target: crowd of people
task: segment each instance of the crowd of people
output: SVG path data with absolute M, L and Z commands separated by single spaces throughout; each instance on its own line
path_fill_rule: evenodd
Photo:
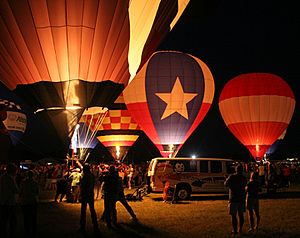
M 14 233 L 17 220 L 16 217 L 16 208 L 20 203 L 24 219 L 24 225 L 25 237 L 36 237 L 37 223 L 37 207 L 39 196 L 41 190 L 51 190 L 55 191 L 54 202 L 62 202 L 81 203 L 81 212 L 79 224 L 79 231 L 84 233 L 86 225 L 86 210 L 88 204 L 90 210 L 91 218 L 95 232 L 99 232 L 97 215 L 95 210 L 94 203 L 96 199 L 104 199 L 104 204 L 103 213 L 99 214 L 100 220 L 106 223 L 107 227 L 111 228 L 118 226 L 117 217 L 116 203 L 119 202 L 124 206 L 134 222 L 138 222 L 136 214 L 128 203 L 124 192 L 124 188 L 132 189 L 143 184 L 147 184 L 147 167 L 144 165 L 136 165 L 120 163 L 109 164 L 81 164 L 79 160 L 73 160 L 60 164 L 49 164 L 40 165 L 34 164 L 28 165 L 25 170 L 24 167 L 10 163 L 0 165 L 0 207 L 1 211 L 0 222 L 0 237 L 9 237 L 9 235 Z M 236 173 L 229 176 L 225 181 L 225 185 L 229 187 L 229 213 L 232 219 L 232 233 L 237 234 L 242 231 L 244 222 L 244 212 L 248 209 L 250 227 L 248 231 L 252 232 L 258 229 L 260 220 L 258 195 L 262 187 L 277 184 L 283 186 L 287 186 L 294 181 L 299 178 L 300 172 L 299 168 L 293 164 L 289 164 L 269 162 L 261 163 L 245 164 L 236 167 Z
M 260 222 L 259 193 L 265 187 L 268 192 L 272 189 L 285 187 L 289 187 L 291 183 L 293 183 L 300 178 L 300 167 L 295 164 L 289 164 L 282 162 L 261 161 L 260 163 L 253 163 L 244 165 L 240 164 L 236 167 L 236 172 L 227 178 L 224 183 L 225 186 L 229 187 L 229 203 L 228 207 L 232 225 L 232 234 L 235 235 L 243 232 L 244 218 L 244 214 L 247 208 L 250 226 L 248 231 L 253 232 L 258 230 Z
M 139 222 L 133 210 L 126 200 L 124 192 L 124 187 L 131 189 L 144 183 L 146 179 L 146 168 L 141 165 L 127 165 L 123 163 L 107 164 L 82 164 L 78 159 L 70 162 L 53 164 L 47 163 L 43 165 L 34 164 L 30 164 L 26 166 L 18 166 L 12 163 L 5 164 L 1 164 L 0 169 L 0 196 L 1 214 L 0 221 L 1 225 L 0 230 L 1 237 L 10 237 L 14 232 L 17 224 L 16 213 L 16 209 L 17 205 L 21 205 L 24 218 L 24 225 L 25 237 L 36 237 L 37 213 L 37 207 L 40 190 L 51 190 L 55 191 L 54 202 L 62 202 L 81 203 L 80 227 L 79 232 L 85 232 L 86 220 L 86 209 L 88 204 L 95 232 L 99 232 L 97 216 L 94 206 L 94 200 L 104 198 L 104 207 L 101 219 L 109 227 L 117 226 L 117 218 L 116 203 L 119 201 L 126 209 L 134 222 Z

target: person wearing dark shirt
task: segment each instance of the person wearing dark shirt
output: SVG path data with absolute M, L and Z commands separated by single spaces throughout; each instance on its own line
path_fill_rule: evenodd
M 246 193 L 245 188 L 247 183 L 247 179 L 246 178 L 243 174 L 243 166 L 239 164 L 236 168 L 236 173 L 229 176 L 224 182 L 225 186 L 229 187 L 229 214 L 231 215 L 232 221 L 232 233 L 234 234 L 238 234 L 238 229 L 237 231 L 238 223 L 237 215 L 238 213 L 239 221 L 239 233 L 242 233 L 242 230 L 244 222 L 245 203 L 246 199 Z
M 258 229 L 259 224 L 260 220 L 259 207 L 259 198 L 258 198 L 260 186 L 259 179 L 259 174 L 256 172 L 252 172 L 250 176 L 250 180 L 247 185 L 246 188 L 247 197 L 246 200 L 246 205 L 248 212 L 249 216 L 250 224 L 249 232 L 251 232 Z M 256 227 L 255 225 L 254 218 L 254 214 L 255 212 L 256 220 Z
M 31 170 L 29 170 L 26 175 L 27 175 L 24 181 L 22 181 L 20 188 L 20 198 L 23 215 L 24 221 L 24 225 L 25 237 L 32 238 L 37 237 L 37 220 L 38 206 L 39 186 L 38 182 L 34 179 L 34 172 Z
M 93 174 L 91 173 L 89 165 L 84 165 L 83 168 L 83 176 L 80 185 L 81 208 L 80 223 L 80 227 L 79 231 L 83 233 L 85 232 L 86 220 L 86 213 L 87 203 L 89 206 L 90 212 L 93 225 L 94 229 L 95 232 L 99 232 L 97 219 L 96 212 L 94 206 L 94 191 L 95 179 Z
M 109 173 L 104 177 L 104 184 L 103 188 L 104 192 L 104 215 L 107 226 L 107 227 L 112 228 L 112 222 L 115 226 L 117 222 L 117 217 L 116 205 L 118 189 L 118 174 L 115 169 L 115 168 L 112 164 L 109 169 Z
M 19 188 L 16 183 L 15 179 L 17 168 L 14 164 L 10 163 L 6 166 L 6 172 L 0 176 L 0 237 L 14 237 L 17 225 L 17 205 L 16 196 L 19 192 Z

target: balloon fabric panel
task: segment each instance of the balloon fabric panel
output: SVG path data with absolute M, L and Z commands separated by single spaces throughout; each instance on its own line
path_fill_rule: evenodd
M 147 66 L 147 71 L 145 84 L 149 109 L 154 125 L 160 139 L 160 144 L 181 144 L 186 134 L 196 117 L 202 103 L 203 97 L 203 88 L 204 83 L 203 76 L 201 69 L 193 59 L 188 56 L 184 57 L 177 53 L 173 52 L 166 55 L 160 55 L 158 54 L 153 56 Z M 158 97 L 159 93 L 164 93 L 168 97 L 167 102 Z M 170 106 L 169 112 L 166 113 L 169 115 L 163 118 L 163 114 Z M 169 80 L 164 80 L 165 77 Z

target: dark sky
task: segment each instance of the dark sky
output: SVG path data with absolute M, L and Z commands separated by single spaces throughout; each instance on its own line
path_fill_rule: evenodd
M 226 82 L 239 74 L 255 72 L 266 72 L 276 74 L 284 79 L 290 86 L 295 94 L 297 103 L 299 101 L 300 81 L 300 15 L 295 4 L 290 1 L 254 0 L 233 0 L 229 1 L 207 0 L 192 0 L 176 26 L 160 46 L 158 50 L 176 50 L 191 54 L 203 60 L 209 67 L 214 77 L 215 83 L 215 95 L 212 107 L 202 122 L 180 150 L 178 156 L 190 156 L 194 154 L 200 157 L 209 156 L 231 157 L 239 159 L 249 159 L 250 155 L 248 151 L 228 130 L 219 112 L 218 105 L 219 96 Z M 296 109 L 287 131 L 285 138 L 271 158 L 277 159 L 300 156 L 300 144 L 299 107 L 296 103 Z M 132 151 L 133 157 L 156 156 L 160 154 L 150 146 L 147 138 L 142 137 L 137 142 Z
M 199 157 L 230 157 L 238 159 L 249 159 L 250 155 L 248 151 L 230 132 L 223 121 L 218 108 L 218 101 L 222 87 L 232 78 L 242 73 L 261 72 L 274 73 L 283 78 L 290 86 L 295 94 L 297 102 L 299 98 L 300 86 L 299 82 L 300 78 L 300 15 L 296 6 L 297 1 L 282 1 L 266 0 L 191 0 L 183 15 L 173 30 L 162 43 L 158 50 L 176 50 L 191 54 L 199 58 L 207 64 L 213 74 L 215 82 L 215 95 L 212 107 L 200 125 L 187 141 L 179 152 L 178 156 L 190 156 L 194 154 Z M 272 157 L 277 159 L 299 156 L 300 144 L 299 107 L 296 103 L 296 109 L 285 138 Z M 128 154 L 128 160 L 136 162 L 146 160 L 159 156 L 159 151 L 144 134 L 139 139 Z M 43 157 L 52 155 L 52 152 L 46 151 L 42 152 L 33 146 L 38 139 L 34 142 L 27 143 L 28 158 L 32 155 Z M 102 145 L 98 145 L 91 156 L 99 156 L 99 153 L 106 153 Z M 36 122 L 30 122 L 35 124 L 36 128 L 43 127 Z M 25 141 L 32 135 L 26 134 Z M 50 132 L 43 132 L 46 137 Z

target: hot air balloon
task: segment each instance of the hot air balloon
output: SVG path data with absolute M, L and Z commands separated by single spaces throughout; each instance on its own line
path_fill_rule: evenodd
M 13 102 L 3 99 L 0 98 L 0 106 L 1 104 L 6 106 L 6 110 L 7 116 L 3 123 L 7 130 L 13 145 L 16 145 L 19 141 L 24 133 L 26 129 L 27 119 L 25 112 L 21 109 L 20 105 L 17 104 Z
M 0 4 L 0 79 L 9 89 L 13 90 L 24 99 L 43 120 L 54 125 L 51 129 L 55 130 L 67 148 L 75 127 L 85 108 L 96 106 L 107 106 L 113 102 L 135 74 L 141 65 L 156 48 L 164 37 L 172 28 L 184 10 L 189 0 L 174 1 L 106 0 L 63 0 L 2 0 Z
M 211 106 L 214 94 L 214 83 L 212 74 L 206 64 L 199 59 L 191 55 L 178 52 L 163 51 L 154 53 L 123 92 L 125 103 L 130 113 L 143 130 L 156 146 L 164 157 L 174 157 L 182 145 L 201 122 Z
M 286 129 L 292 117 L 295 107 L 295 97 L 290 87 L 283 79 L 276 75 L 268 73 L 249 73 L 237 76 L 228 82 L 224 87 L 221 93 L 219 101 L 219 108 L 224 121 L 228 128 L 235 136 L 250 152 L 255 159 L 261 160 L 267 150 L 278 138 Z
M 128 151 L 138 138 L 142 132 L 138 124 L 134 120 L 127 109 L 122 94 L 121 94 L 110 108 L 105 118 L 98 131 L 97 136 L 98 140 L 105 146 L 114 158 L 116 160 L 122 161 L 126 156 Z
M 72 154 L 77 155 L 78 159 L 86 161 L 92 149 L 94 149 L 98 143 L 96 136 L 97 132 L 103 121 L 107 113 L 108 109 L 104 107 L 93 107 L 86 109 L 80 119 L 80 121 L 75 128 L 75 130 L 71 140 L 70 149 L 72 149 Z
M 1 120 L 3 124 L 2 126 L 3 128 L 2 133 L 7 133 L 9 136 L 12 143 L 12 145 L 14 145 L 18 144 L 18 143 L 22 137 L 26 129 L 27 123 L 27 118 L 25 110 L 21 107 L 25 107 L 24 102 L 20 99 L 13 93 L 10 91 L 5 87 L 1 85 L 0 86 L 0 107 L 5 110 L 2 110 L 3 118 L 1 115 Z

